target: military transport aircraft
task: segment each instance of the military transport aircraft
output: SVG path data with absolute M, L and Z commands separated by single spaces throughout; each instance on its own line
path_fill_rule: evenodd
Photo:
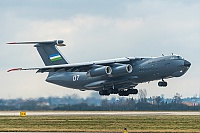
M 166 87 L 167 83 L 164 79 L 175 77 L 179 77 L 186 73 L 189 68 L 191 64 L 190 62 L 177 55 L 164 56 L 158 57 L 141 58 L 129 57 L 113 59 L 81 63 L 77 63 L 69 64 L 62 55 L 57 48 L 57 46 L 65 46 L 64 41 L 62 40 L 56 40 L 52 41 L 26 42 L 20 42 L 6 43 L 9 44 L 35 44 L 34 46 L 38 51 L 46 67 L 30 68 L 16 68 L 8 70 L 8 72 L 18 70 L 36 70 L 41 73 L 45 72 L 49 73 L 46 81 L 60 86 L 78 89 L 82 91 L 88 90 L 92 90 L 99 91 L 99 94 L 102 95 L 119 94 L 119 96 L 127 96 L 130 94 L 137 94 L 138 90 L 134 88 L 140 83 L 149 82 L 155 80 L 160 80 L 157 85 L 161 87 Z

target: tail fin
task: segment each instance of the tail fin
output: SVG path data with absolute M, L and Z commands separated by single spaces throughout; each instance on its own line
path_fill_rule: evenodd
M 57 40 L 53 41 L 49 41 L 33 42 L 20 42 L 6 43 L 9 44 L 35 44 L 34 47 L 36 47 L 43 61 L 46 66 L 55 65 L 64 64 L 68 64 L 68 63 L 64 58 L 63 56 L 59 51 L 56 46 L 56 45 L 59 46 L 66 46 L 66 45 L 62 43 L 65 41 L 61 40 Z

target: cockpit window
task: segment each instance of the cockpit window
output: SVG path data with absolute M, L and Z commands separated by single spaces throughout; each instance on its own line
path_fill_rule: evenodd
M 180 56 L 171 56 L 170 60 L 171 59 L 175 59 L 173 60 L 178 59 L 184 59 Z

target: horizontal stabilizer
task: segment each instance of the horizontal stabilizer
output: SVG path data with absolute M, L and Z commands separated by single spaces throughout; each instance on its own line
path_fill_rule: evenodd
M 22 68 L 14 68 L 7 71 L 8 72 L 20 70 L 22 70 Z
M 6 44 L 54 44 L 58 46 L 66 46 L 64 43 L 63 45 L 64 41 L 62 40 L 56 40 L 52 41 L 34 41 L 20 42 L 10 42 Z
M 16 71 L 25 70 L 38 70 L 40 68 L 14 68 L 7 71 L 8 72 Z

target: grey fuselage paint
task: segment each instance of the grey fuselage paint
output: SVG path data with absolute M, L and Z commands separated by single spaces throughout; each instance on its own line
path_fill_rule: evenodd
M 156 80 L 165 79 L 175 77 L 179 77 L 185 74 L 188 69 L 189 69 L 190 65 L 190 63 L 186 60 L 180 57 L 181 56 L 177 56 L 171 55 L 173 56 L 165 56 L 154 58 L 142 58 L 139 60 L 133 62 L 125 63 L 132 65 L 133 69 L 134 70 L 130 73 L 121 75 L 111 76 L 113 75 L 107 76 L 89 77 L 87 76 L 87 72 L 50 72 L 50 74 L 47 78 L 46 81 L 51 83 L 65 87 L 77 89 L 82 90 L 94 90 L 99 91 L 103 89 L 101 88 L 108 89 L 112 88 L 112 85 L 119 86 L 119 88 L 118 89 L 133 85 L 133 87 L 140 83 L 153 81 Z

